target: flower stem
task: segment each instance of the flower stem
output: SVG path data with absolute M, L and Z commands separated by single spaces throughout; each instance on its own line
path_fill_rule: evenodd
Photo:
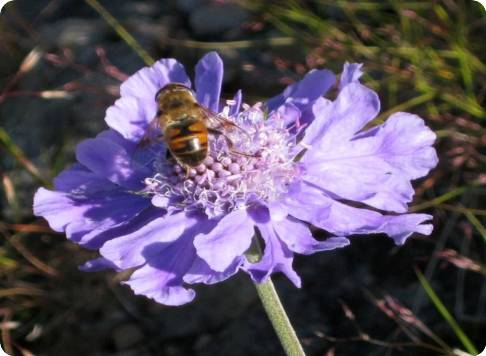
M 269 318 L 287 356 L 305 356 L 303 349 L 279 298 L 273 283 L 269 277 L 266 282 L 259 284 L 255 283 L 258 295 Z

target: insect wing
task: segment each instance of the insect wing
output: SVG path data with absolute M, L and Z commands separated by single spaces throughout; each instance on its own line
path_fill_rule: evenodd
M 204 116 L 207 122 L 209 128 L 214 129 L 231 129 L 231 128 L 235 129 L 244 130 L 243 129 L 233 122 L 210 110 L 206 108 L 201 106 L 201 109 Z
M 145 148 L 155 142 L 158 137 L 160 137 L 161 133 L 158 117 L 155 117 L 149 124 L 141 140 L 138 144 L 137 147 L 141 148 Z

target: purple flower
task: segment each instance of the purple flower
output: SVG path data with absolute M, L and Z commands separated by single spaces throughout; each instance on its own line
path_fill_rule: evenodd
M 206 55 L 196 66 L 195 89 L 197 102 L 240 126 L 225 131 L 233 146 L 222 136 L 210 136 L 210 153 L 202 164 L 187 172 L 167 155 L 163 141 L 142 149 L 138 145 L 156 114 L 155 93 L 171 81 L 191 85 L 182 65 L 173 59 L 162 59 L 152 66 L 139 71 L 121 85 L 121 97 L 107 111 L 105 120 L 110 129 L 81 143 L 76 150 L 77 164 L 60 174 L 54 181 L 55 190 L 39 189 L 34 198 L 34 213 L 47 219 L 52 229 L 65 233 L 69 239 L 87 248 L 98 250 L 101 257 L 85 264 L 81 269 L 93 271 L 106 268 L 135 270 L 126 283 L 135 291 L 166 305 L 181 305 L 192 300 L 196 293 L 186 286 L 197 283 L 215 284 L 243 269 L 258 284 L 275 272 L 283 272 L 298 288 L 302 282 L 292 267 L 294 253 L 307 254 L 348 246 L 348 236 L 381 233 L 387 234 L 398 244 L 403 244 L 412 233 L 431 234 L 432 226 L 426 223 L 432 217 L 424 214 L 405 214 L 414 193 L 411 181 L 427 174 L 438 162 L 433 146 L 435 135 L 418 116 L 406 113 L 395 113 L 383 124 L 366 130 L 366 125 L 378 114 L 380 103 L 376 93 L 359 83 L 361 65 L 345 64 L 335 101 L 324 99 L 323 95 L 335 84 L 335 76 L 327 70 L 315 70 L 266 103 L 250 107 L 242 103 L 240 91 L 231 101 L 220 103 L 223 63 L 215 52 Z M 262 241 L 263 251 L 260 260 L 250 262 L 245 254 L 255 239 Z M 312 236 L 310 225 L 325 230 L 333 237 L 318 241 Z

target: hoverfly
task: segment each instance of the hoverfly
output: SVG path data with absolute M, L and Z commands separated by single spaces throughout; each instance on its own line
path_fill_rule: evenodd
M 226 140 L 231 152 L 247 156 L 249 155 L 232 150 L 232 142 L 221 130 L 229 127 L 243 130 L 234 123 L 205 108 L 198 103 L 191 89 L 180 83 L 171 83 L 160 89 L 154 98 L 157 104 L 157 112 L 155 117 L 149 125 L 149 129 L 142 142 L 153 140 L 154 136 L 161 137 L 165 143 L 171 155 L 179 164 L 187 169 L 197 166 L 203 162 L 209 153 L 209 135 L 222 135 Z M 154 131 L 160 131 L 162 135 L 153 135 Z

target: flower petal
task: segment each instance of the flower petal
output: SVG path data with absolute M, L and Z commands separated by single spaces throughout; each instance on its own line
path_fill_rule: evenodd
M 195 292 L 191 289 L 187 289 L 182 286 L 181 276 L 185 271 L 186 265 L 181 260 L 176 258 L 180 255 L 180 246 L 178 251 L 175 247 L 163 255 L 164 259 L 159 261 L 153 266 L 148 264 L 140 268 L 133 273 L 128 281 L 122 283 L 130 286 L 134 293 L 138 295 L 143 295 L 161 304 L 172 306 L 179 306 L 191 302 L 195 296 Z M 183 257 L 187 257 L 187 255 L 182 254 Z
M 102 271 L 108 269 L 113 269 L 119 271 L 121 271 L 112 262 L 102 257 L 90 260 L 79 266 L 78 265 L 79 270 L 83 271 L 84 272 L 95 272 Z
M 381 214 L 372 210 L 355 208 L 336 201 L 322 193 L 321 194 L 320 200 L 329 202 L 329 213 L 326 219 L 321 219 L 316 226 L 334 234 L 340 236 L 347 236 L 355 234 L 363 234 L 384 233 L 391 237 L 398 245 L 402 245 L 410 235 L 415 232 L 425 235 L 429 235 L 432 231 L 432 224 L 422 224 L 433 217 L 426 214 L 414 214 L 394 215 L 390 216 Z
M 289 216 L 288 218 L 278 222 L 273 225 L 275 231 L 281 240 L 284 241 L 287 246 L 291 251 L 302 254 L 310 254 L 321 251 L 326 251 L 331 250 L 349 245 L 349 240 L 344 237 L 332 237 L 323 241 L 319 241 L 314 239 L 311 232 L 308 227 L 304 224 Z
M 305 132 L 305 136 L 301 142 L 305 145 L 309 142 L 311 143 L 320 138 L 327 127 L 324 124 L 329 118 L 327 113 L 329 109 L 328 106 L 331 107 L 332 103 L 333 102 L 323 97 L 319 97 L 312 105 L 307 108 L 301 113 L 300 124 L 306 126 Z M 319 124 L 314 125 L 311 127 L 308 126 L 316 119 L 319 120 Z
M 144 103 L 149 101 L 145 99 L 143 100 L 133 96 L 126 96 L 120 98 L 111 106 L 107 109 L 105 119 L 107 125 L 121 134 L 125 138 L 134 142 L 139 142 L 144 135 L 148 125 L 153 120 L 155 116 L 145 115 L 145 112 L 143 108 Z M 149 106 L 155 111 L 155 100 L 151 97 L 153 102 Z
M 284 219 L 288 216 L 289 212 L 289 210 L 287 206 L 277 199 L 276 201 L 270 202 L 268 205 L 269 212 L 270 214 L 271 220 L 276 222 Z
M 387 162 L 400 171 L 409 179 L 416 179 L 424 176 L 428 174 L 430 170 L 436 166 L 438 162 L 438 158 L 435 150 L 432 146 L 436 139 L 436 134 L 429 128 L 425 125 L 425 121 L 416 115 L 402 112 L 398 112 L 390 116 L 383 125 L 380 125 L 374 135 L 375 145 L 380 144 L 379 151 Z M 368 134 L 365 131 L 364 135 Z
M 42 216 L 48 221 L 50 228 L 57 232 L 63 232 L 68 224 L 73 220 L 77 218 L 82 218 L 83 214 L 90 206 L 76 206 L 74 201 L 65 193 L 48 190 L 44 188 L 39 188 L 34 196 L 33 212 L 35 216 Z
M 129 154 L 125 148 L 119 145 L 114 142 L 100 137 L 93 139 L 87 139 L 78 145 L 76 151 L 76 157 L 79 162 L 99 176 L 107 178 L 110 181 L 126 188 L 135 190 L 143 187 L 142 183 L 145 177 L 151 176 L 151 170 L 135 161 L 132 155 Z
M 147 200 L 141 197 L 135 197 L 130 194 L 122 194 L 98 201 L 98 205 L 87 210 L 84 214 L 84 219 L 75 219 L 67 226 L 65 231 L 68 238 L 86 248 L 93 249 L 98 249 L 107 241 L 115 237 L 118 229 L 130 224 L 139 214 L 149 208 L 150 206 Z
M 343 70 L 340 79 L 339 89 L 341 90 L 347 85 L 354 82 L 359 82 L 359 78 L 364 74 L 361 70 L 363 64 L 357 63 L 351 63 L 345 62 Z
M 277 235 L 274 228 L 276 226 L 270 223 L 266 224 L 258 224 L 258 228 L 265 243 L 263 255 L 260 261 L 255 263 L 246 262 L 244 268 L 250 275 L 255 282 L 260 283 L 265 282 L 272 273 L 281 272 L 285 274 L 292 282 L 296 287 L 300 288 L 301 282 L 300 278 L 292 268 L 293 254 Z
M 311 149 L 305 155 L 302 160 L 306 167 L 306 175 L 305 180 L 335 194 L 345 199 L 359 201 L 379 209 L 403 213 L 409 209 L 407 205 L 412 199 L 414 191 L 409 179 L 415 179 L 425 175 L 437 164 L 437 156 L 432 145 L 436 136 L 430 129 L 425 126 L 423 120 L 414 115 L 403 113 L 393 114 L 383 125 L 373 129 L 373 135 L 365 132 L 362 137 L 342 144 L 329 151 L 323 152 Z
M 69 239 L 88 248 L 97 248 L 106 240 L 102 237 L 104 232 L 130 220 L 150 205 L 150 201 L 142 197 L 118 191 L 99 192 L 94 196 L 77 197 L 64 192 L 51 191 L 41 188 L 35 193 L 33 210 L 35 215 L 44 217 L 54 231 L 65 232 Z
M 125 234 L 106 242 L 100 249 L 100 254 L 105 258 L 111 261 L 118 267 L 123 269 L 135 267 L 142 265 L 149 259 L 160 254 L 180 237 L 183 233 L 194 221 L 184 213 L 180 213 L 168 216 L 157 216 L 149 212 L 130 224 L 130 230 L 125 232 Z
M 223 63 L 217 52 L 209 52 L 197 63 L 196 68 L 195 83 L 197 100 L 200 104 L 214 112 L 219 112 L 219 102 L 223 76 Z
M 239 113 L 241 107 L 242 101 L 242 91 L 240 90 L 238 90 L 235 95 L 233 99 L 234 103 L 235 104 L 231 105 L 229 112 L 229 116 L 233 116 Z
M 61 172 L 58 176 L 54 178 L 54 187 L 56 191 L 66 192 L 67 193 L 72 191 L 83 192 L 90 192 L 90 194 L 94 194 L 99 191 L 107 191 L 117 189 L 117 185 L 109 181 L 105 178 L 97 175 L 80 164 L 74 164 L 73 166 Z
M 190 214 L 180 213 L 166 218 L 164 224 L 158 227 L 152 222 L 146 225 L 152 225 L 153 233 L 149 231 L 141 234 L 139 229 L 145 229 L 145 225 L 137 230 L 138 237 L 123 238 L 122 245 L 118 244 L 124 255 L 121 259 L 115 256 L 116 262 L 121 260 L 125 267 L 138 265 L 141 261 L 147 262 L 135 272 L 127 283 L 133 289 L 136 294 L 143 294 L 161 303 L 168 305 L 182 305 L 194 299 L 194 291 L 185 289 L 182 285 L 185 278 L 190 282 L 196 282 L 196 279 L 210 283 L 224 279 L 236 272 L 237 266 L 232 265 L 230 270 L 219 273 L 205 269 L 196 253 L 193 242 L 196 234 L 200 232 L 206 233 L 215 227 L 216 221 L 208 220 L 204 215 L 197 213 Z M 112 243 L 111 250 L 116 251 L 116 246 Z M 183 226 L 182 231 L 178 229 L 178 224 Z M 104 253 L 104 245 L 100 252 Z M 111 255 L 110 260 L 114 260 Z
M 236 258 L 242 255 L 250 246 L 252 238 L 254 234 L 254 228 L 251 220 L 248 216 L 245 210 L 238 210 L 232 212 L 225 216 L 217 223 L 216 227 L 209 232 L 196 235 L 194 242 L 198 256 L 207 262 L 210 268 L 218 272 L 223 272 L 231 265 Z
M 334 102 L 321 102 L 313 109 L 315 118 L 306 130 L 302 142 L 308 146 L 312 146 L 312 150 L 326 152 L 331 152 L 336 146 L 348 141 L 369 122 L 376 117 L 380 108 L 380 104 L 378 96 L 374 91 L 356 82 L 345 85 Z
M 318 164 L 308 164 L 304 180 L 313 184 L 344 199 L 362 202 L 379 209 L 403 213 L 407 211 L 407 203 L 411 201 L 414 193 L 413 187 L 406 177 L 391 166 L 379 156 L 366 156 L 366 152 L 362 157 L 361 151 L 353 149 L 355 145 L 351 144 L 346 147 L 349 151 L 347 156 L 343 155 L 342 159 L 325 158 Z
M 270 111 L 276 110 L 285 103 L 292 103 L 302 111 L 313 103 L 317 99 L 326 93 L 335 83 L 335 76 L 330 70 L 312 70 L 299 82 L 289 85 L 282 94 L 268 100 L 267 105 Z
M 117 131 L 113 129 L 110 128 L 99 133 L 96 137 L 96 138 L 100 138 L 105 139 L 111 141 L 119 146 L 123 147 L 129 154 L 135 153 L 140 150 L 138 143 L 128 140 L 124 137 Z
M 279 107 L 276 111 L 276 115 L 278 115 L 278 119 L 274 118 L 271 119 L 278 120 L 284 120 L 286 128 L 287 127 L 293 125 L 297 127 L 299 127 L 301 123 L 300 120 L 301 116 L 301 112 L 298 108 L 297 106 L 290 102 L 289 103 L 285 103 Z
M 217 272 L 211 269 L 207 263 L 203 259 L 196 257 L 193 264 L 189 270 L 185 275 L 183 279 L 185 283 L 193 284 L 198 283 L 202 283 L 211 285 L 225 280 L 233 275 L 238 272 L 239 269 L 242 264 L 243 260 L 241 257 L 237 257 L 224 272 Z
M 329 214 L 330 202 L 322 198 L 322 193 L 317 189 L 310 187 L 309 185 L 299 182 L 289 187 L 288 192 L 282 199 L 281 203 L 284 207 L 279 208 L 300 220 L 305 221 L 313 225 L 318 226 L 320 225 L 322 221 L 326 220 Z

